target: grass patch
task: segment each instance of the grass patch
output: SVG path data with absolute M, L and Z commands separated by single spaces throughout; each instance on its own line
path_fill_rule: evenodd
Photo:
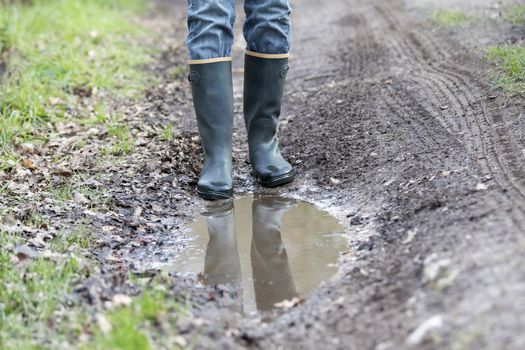
M 108 205 L 112 198 L 100 189 L 94 189 L 86 187 L 82 187 L 77 191 L 80 193 L 88 198 L 89 198 L 89 202 L 88 207 L 89 208 L 96 211 L 104 211 L 108 209 Z
M 73 148 L 76 150 L 81 150 L 85 148 L 87 144 L 87 140 L 85 138 L 81 138 L 83 139 L 80 139 L 74 143 Z
M 161 274 L 153 280 L 130 278 L 130 282 L 144 289 L 143 293 L 124 306 L 114 306 L 104 312 L 89 305 L 85 305 L 73 295 L 73 290 L 79 282 L 92 277 L 92 271 L 98 270 L 88 258 L 79 258 L 92 242 L 92 236 L 87 223 L 83 223 L 74 227 L 70 232 L 65 229 L 47 244 L 46 251 L 54 253 L 53 258 L 47 258 L 41 253 L 34 257 L 19 261 L 15 256 L 15 247 L 26 243 L 22 233 L 6 231 L 2 228 L 8 214 L 0 208 L 0 310 L 0 350 L 77 348 L 82 349 L 135 349 L 139 350 L 156 349 L 173 349 L 186 348 L 187 344 L 175 331 L 178 320 L 189 316 L 187 305 L 178 303 L 168 291 L 169 280 Z M 39 227 L 45 219 L 39 217 L 27 219 L 26 224 L 33 223 Z M 106 323 L 105 328 L 100 322 L 101 317 Z
M 187 73 L 187 69 L 186 67 L 182 65 L 178 65 L 170 70 L 169 74 L 171 75 L 174 80 L 181 80 L 185 79 Z
M 511 93 L 516 94 L 521 94 L 525 93 L 525 48 L 515 45 L 505 45 L 503 46 L 491 47 L 487 49 L 487 56 L 488 60 L 497 63 L 501 71 L 495 79 L 498 86 Z
M 139 296 L 128 306 L 107 312 L 102 316 L 108 321 L 109 329 L 102 330 L 100 326 L 94 331 L 94 335 L 89 344 L 82 349 L 108 349 L 125 350 L 129 349 L 144 350 L 163 348 L 168 349 L 179 349 L 187 347 L 184 340 L 176 334 L 169 331 L 181 317 L 186 317 L 187 310 L 171 299 L 158 282 L 154 282 L 150 289 Z
M 57 185 L 51 185 L 53 186 L 50 190 L 51 197 L 59 204 L 65 204 L 65 203 L 73 198 L 72 191 L 72 187 L 71 182 L 68 181 Z
M 49 227 L 49 220 L 40 214 L 36 213 L 33 213 L 23 220 L 23 223 L 28 226 L 36 228 L 42 228 Z
M 37 345 L 51 342 L 59 342 L 67 337 L 69 330 L 64 327 L 57 327 L 52 340 L 47 339 L 45 328 L 53 323 L 53 316 L 58 312 L 66 307 L 67 299 L 67 293 L 71 292 L 75 281 L 86 277 L 86 273 L 79 259 L 72 254 L 58 262 L 42 258 L 31 259 L 24 264 L 20 265 L 16 264 L 12 252 L 6 247 L 13 247 L 17 244 L 23 243 L 20 238 L 15 235 L 0 230 L 0 246 L 4 247 L 0 251 L 0 349 L 35 349 L 44 347 Z M 50 343 L 49 348 L 53 348 Z
M 503 18 L 508 21 L 515 25 L 518 25 L 525 24 L 525 5 L 513 5 L 506 8 L 503 12 Z
M 174 129 L 173 124 L 169 123 L 163 128 L 160 135 L 162 140 L 169 141 L 170 141 L 173 139 L 174 133 Z
M 108 134 L 112 139 L 111 150 L 111 154 L 116 155 L 124 155 L 129 154 L 133 151 L 135 144 L 135 140 L 131 134 L 128 126 L 121 124 L 113 124 L 108 129 Z
M 140 44 L 140 38 L 147 33 L 133 22 L 133 16 L 145 8 L 145 0 L 33 0 L 29 1 L 0 1 L 0 155 L 0 171 L 13 169 L 21 160 L 16 147 L 25 142 L 44 144 L 59 124 L 76 123 L 84 127 L 96 126 L 101 130 L 107 130 L 107 153 L 115 156 L 133 152 L 135 139 L 116 106 L 122 100 L 136 97 L 153 81 L 141 67 L 151 59 L 150 52 Z M 61 221 L 62 217 L 46 216 L 46 211 L 30 213 L 21 217 L 0 205 L 0 318 L 0 349 L 51 349 L 74 348 L 99 349 L 132 349 L 177 348 L 185 342 L 173 332 L 175 322 L 185 313 L 161 284 L 165 281 L 140 285 L 146 291 L 128 306 L 102 311 L 108 304 L 86 304 L 73 293 L 74 288 L 91 277 L 95 280 L 101 277 L 100 265 L 89 252 L 97 237 L 91 223 L 73 218 L 77 222 Z M 72 178 L 50 183 L 46 189 L 51 205 L 65 206 L 83 195 L 89 200 L 81 203 L 94 210 L 106 210 L 111 197 L 102 188 L 75 185 L 75 177 L 84 175 L 75 173 Z M 40 250 L 33 249 L 28 256 L 16 255 L 17 246 L 24 245 L 42 231 L 56 232 L 57 226 L 59 231 L 51 241 L 46 240 Z M 111 326 L 109 330 L 97 324 L 95 316 L 102 313 Z M 76 140 L 75 149 L 85 148 L 88 137 Z M 10 190 L 7 182 L 0 184 L 0 194 L 8 195 Z M 61 163 L 58 155 L 51 154 L 53 160 L 48 164 Z M 16 225 L 21 222 L 35 230 L 28 230 Z M 173 72 L 174 76 L 183 76 L 183 68 Z M 171 138 L 174 130 L 166 130 L 164 135 Z M 4 74 L 4 61 L 8 70 Z
M 440 9 L 433 14 L 431 18 L 433 22 L 443 27 L 460 27 L 468 24 L 472 19 L 471 17 L 464 13 L 460 11 L 447 9 Z
M 61 231 L 51 242 L 51 248 L 55 251 L 62 253 L 66 252 L 73 247 L 76 248 L 84 249 L 88 248 L 90 243 L 92 239 L 92 232 L 87 228 L 85 224 L 80 224 L 74 228 L 70 231 Z
M 142 90 L 148 78 L 140 67 L 150 59 L 147 50 L 139 44 L 138 38 L 146 32 L 131 21 L 133 14 L 144 7 L 144 0 L 120 0 L 114 1 L 92 0 L 57 0 L 41 1 L 35 0 L 28 4 L 0 2 L 0 57 L 8 57 L 7 72 L 3 77 L 0 89 L 0 156 L 12 153 L 15 144 L 28 140 L 34 140 L 48 126 L 67 118 L 68 107 L 75 104 L 77 96 L 84 97 L 102 91 L 109 91 L 113 96 L 132 97 Z
M 109 322 L 111 329 L 104 331 L 98 329 L 95 335 L 94 342 L 88 348 L 115 349 L 135 349 L 140 350 L 151 349 L 150 341 L 146 335 L 140 328 L 154 322 L 164 314 L 166 309 L 164 293 L 145 292 L 139 299 L 137 299 L 129 306 L 109 313 L 105 316 Z

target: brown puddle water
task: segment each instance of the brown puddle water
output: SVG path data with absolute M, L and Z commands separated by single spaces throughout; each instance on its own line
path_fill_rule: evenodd
M 337 271 L 336 262 L 340 253 L 347 249 L 347 240 L 341 234 L 346 230 L 333 216 L 311 204 L 287 198 L 275 196 L 243 197 L 229 203 L 211 203 L 203 214 L 193 223 L 188 225 L 192 239 L 185 250 L 174 261 L 174 269 L 179 272 L 188 272 L 201 273 L 203 283 L 208 285 L 229 284 L 239 289 L 239 306 L 246 315 L 271 309 L 275 303 L 305 294 L 334 275 Z

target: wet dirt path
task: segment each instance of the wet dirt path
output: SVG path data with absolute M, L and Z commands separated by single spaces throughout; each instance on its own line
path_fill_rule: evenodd
M 278 319 L 268 332 L 253 332 L 260 348 L 284 344 L 283 348 L 324 347 L 329 341 L 334 348 L 383 349 L 411 347 L 438 348 L 522 347 L 525 341 L 519 330 L 524 324 L 519 294 L 524 289 L 523 242 L 524 210 L 523 137 L 520 104 L 513 105 L 504 97 L 489 90 L 480 77 L 484 68 L 457 42 L 424 29 L 417 20 L 418 13 L 400 1 L 331 1 L 304 1 L 296 5 L 296 37 L 291 84 L 287 113 L 296 116 L 281 134 L 287 152 L 302 161 L 298 166 L 301 176 L 295 190 L 300 191 L 301 181 L 314 180 L 332 199 L 331 204 L 352 215 L 356 207 L 369 228 L 369 239 L 356 240 L 352 258 L 342 264 L 342 273 L 302 307 Z M 341 180 L 339 185 L 330 187 L 330 178 Z M 354 216 L 349 214 L 348 225 Z
M 339 212 L 355 237 L 350 256 L 343 259 L 340 275 L 311 296 L 305 304 L 279 317 L 264 330 L 246 330 L 248 339 L 261 348 L 316 348 L 395 349 L 413 346 L 427 348 L 469 348 L 490 347 L 521 348 L 525 341 L 519 330 L 525 323 L 519 296 L 524 289 L 524 211 L 523 134 L 522 105 L 510 102 L 504 95 L 487 87 L 481 73 L 487 68 L 457 41 L 422 26 L 417 11 L 402 1 L 302 1 L 295 4 L 295 38 L 282 137 L 285 151 L 295 162 L 300 174 L 298 182 L 281 192 L 324 203 Z
M 309 349 L 496 348 L 519 349 L 525 346 L 522 294 L 525 290 L 524 242 L 525 196 L 523 101 L 512 100 L 487 85 L 482 73 L 488 68 L 457 39 L 424 25 L 418 9 L 400 0 L 303 0 L 293 2 L 294 42 L 280 135 L 284 152 L 300 173 L 295 184 L 272 192 L 256 187 L 249 175 L 242 112 L 242 39 L 236 40 L 234 51 L 236 117 L 234 141 L 236 190 L 239 196 L 249 192 L 279 194 L 315 203 L 334 214 L 348 229 L 351 240 L 348 253 L 341 257 L 338 274 L 306 297 L 305 302 L 284 312 L 269 314 L 266 323 L 246 319 L 228 308 L 235 290 L 198 286 L 195 276 L 175 274 L 176 293 L 192 299 L 194 315 L 207 321 L 178 331 L 190 340 L 197 336 L 202 347 L 281 349 Z M 182 227 L 205 208 L 191 191 L 196 180 L 200 154 L 190 102 L 189 85 L 182 81 L 153 88 L 138 113 L 137 128 L 168 120 L 184 131 L 168 147 L 154 139 L 136 153 L 148 155 L 149 159 L 131 158 L 128 172 L 114 171 L 112 178 L 113 213 L 97 220 L 100 227 L 124 227 L 117 241 L 110 239 L 97 254 L 110 275 L 128 269 L 138 274 L 150 274 L 150 270 L 170 264 L 177 252 L 184 248 Z M 165 51 L 157 75 L 186 60 L 182 49 L 185 2 L 163 2 L 170 11 L 159 15 L 164 22 L 176 21 L 177 45 Z

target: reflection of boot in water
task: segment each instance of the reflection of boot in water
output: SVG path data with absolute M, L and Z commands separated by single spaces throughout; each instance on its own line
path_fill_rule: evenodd
M 257 308 L 262 311 L 271 309 L 274 304 L 283 300 L 290 299 L 296 296 L 296 290 L 290 268 L 286 251 L 281 238 L 281 232 L 282 218 L 285 212 L 290 209 L 294 201 L 276 197 L 265 196 L 254 199 L 252 208 L 253 224 L 253 235 L 251 251 L 251 257 Z
M 214 203 L 207 207 L 208 211 L 202 214 L 206 219 L 208 228 L 209 240 L 206 251 L 203 283 L 208 285 L 227 284 L 231 284 L 233 288 L 237 290 L 240 302 L 242 298 L 242 278 L 240 260 L 237 245 L 237 239 L 235 231 L 233 203 L 230 201 L 224 204 Z M 238 306 L 242 305 L 241 301 Z

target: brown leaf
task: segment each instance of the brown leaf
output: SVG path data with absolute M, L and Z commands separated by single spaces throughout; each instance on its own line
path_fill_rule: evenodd
M 36 152 L 35 146 L 33 144 L 29 143 L 25 143 L 21 145 L 21 147 L 22 153 L 27 154 L 35 154 Z
M 73 175 L 72 171 L 69 169 L 63 166 L 58 166 L 53 169 L 54 174 L 61 175 L 59 176 L 69 177 Z
M 21 165 L 25 168 L 31 170 L 35 168 L 33 163 L 30 159 L 24 158 L 21 161 Z
M 15 248 L 15 254 L 19 261 L 19 262 L 23 261 L 27 259 L 32 259 L 37 257 L 38 253 L 30 247 L 26 245 L 20 245 Z
M 29 239 L 28 242 L 31 245 L 37 248 L 44 248 L 46 244 L 46 242 L 52 239 L 53 238 L 52 234 L 41 231 L 37 232 L 36 237 Z

